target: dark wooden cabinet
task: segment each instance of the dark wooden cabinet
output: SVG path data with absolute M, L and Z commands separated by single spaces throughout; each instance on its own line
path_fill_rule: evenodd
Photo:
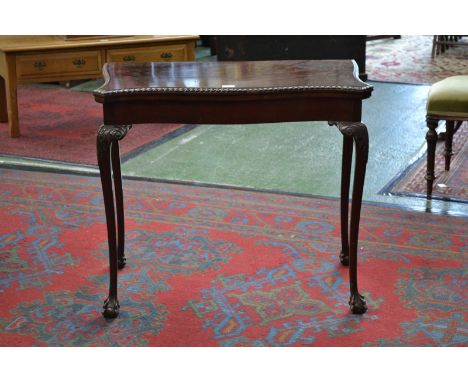
M 233 35 L 225 36 L 215 36 L 216 46 L 216 53 L 219 61 L 270 60 L 337 59 L 353 59 L 358 63 L 360 79 L 367 80 L 365 63 L 366 51 L 366 35 L 296 35 L 278 36 L 270 35 L 248 36 L 243 35 L 237 36 Z

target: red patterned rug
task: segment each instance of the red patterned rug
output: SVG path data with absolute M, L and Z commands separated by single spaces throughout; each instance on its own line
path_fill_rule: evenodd
M 438 55 L 434 58 L 431 57 L 433 36 L 425 35 L 404 35 L 399 39 L 383 39 L 366 42 L 366 69 L 369 80 L 403 83 L 422 84 L 432 84 L 450 76 L 468 74 L 468 47 L 464 46 L 453 47 L 442 54 Z M 464 37 L 465 42 L 468 39 Z
M 433 187 L 433 198 L 452 201 L 468 202 L 468 123 L 464 122 L 454 135 L 452 148 L 453 154 L 449 171 L 445 171 L 444 145 L 444 141 L 438 141 L 436 146 L 435 167 L 435 174 L 436 178 Z M 427 156 L 425 155 L 411 165 L 399 176 L 383 189 L 380 193 L 404 196 L 409 196 L 426 197 L 426 182 L 425 177 L 427 166 Z
M 90 165 L 96 165 L 96 134 L 99 127 L 102 123 L 102 106 L 95 102 L 92 94 L 85 92 L 74 91 L 56 86 L 32 85 L 21 85 L 18 90 L 18 103 L 21 137 L 17 139 L 11 139 L 8 135 L 8 125 L 0 122 L 0 153 L 9 155 Z M 145 146 L 149 145 L 182 127 L 180 124 L 161 124 L 159 125 L 137 125 L 138 135 L 131 131 L 121 145 L 121 150 L 124 158 Z
M 111 322 L 101 317 L 101 306 L 107 292 L 108 267 L 103 206 L 99 178 L 0 169 L 0 346 L 464 346 L 468 345 L 467 306 L 468 223 L 466 218 L 413 212 L 380 205 L 364 205 L 359 248 L 359 287 L 367 298 L 370 311 L 362 316 L 351 315 L 348 308 L 348 271 L 339 262 L 339 202 L 334 200 L 138 181 L 126 181 L 127 267 L 119 273 L 121 315 Z

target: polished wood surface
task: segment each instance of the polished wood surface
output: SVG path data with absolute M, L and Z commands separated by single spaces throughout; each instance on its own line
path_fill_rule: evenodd
M 331 120 L 346 120 L 361 121 L 361 101 L 370 96 L 372 90 L 371 86 L 359 80 L 356 64 L 351 60 L 324 60 L 310 61 L 306 60 L 294 61 L 280 61 L 229 62 L 119 63 L 109 63 L 104 68 L 105 84 L 94 92 L 96 101 L 104 103 L 104 123 L 109 124 L 121 124 L 150 123 L 156 119 L 160 122 L 206 124 L 261 123 L 290 121 Z M 171 112 L 177 105 L 179 109 L 177 113 Z
M 357 65 L 351 60 L 319 60 L 315 61 L 305 60 L 280 60 L 276 61 L 226 62 L 190 62 L 121 64 L 115 63 L 107 64 L 104 69 L 106 83 L 96 92 L 104 97 L 113 93 L 133 91 L 161 91 L 173 90 L 205 92 L 220 91 L 227 93 L 242 91 L 252 92 L 281 90 L 283 92 L 312 89 L 312 90 L 335 91 L 350 93 L 358 92 L 360 98 L 369 98 L 372 87 L 360 80 L 357 75 Z
M 13 35 L 0 36 L 0 51 L 7 52 L 25 52 L 55 49 L 69 49 L 96 47 L 100 48 L 104 46 L 109 47 L 151 43 L 156 43 L 165 45 L 180 41 L 191 41 L 195 42 L 199 37 L 195 35 L 175 35 L 167 36 L 163 35 L 125 36 L 107 36 L 103 37 L 97 36 L 91 36 L 87 39 L 83 36 L 78 39 L 68 39 L 64 36 L 44 35 L 23 35 L 19 36 Z
M 166 61 L 179 61 L 194 60 L 194 54 L 186 45 L 180 43 L 166 44 L 160 46 L 142 47 L 135 47 L 129 46 L 122 48 L 107 49 L 107 58 L 106 62 L 143 62 Z
M 372 87 L 358 80 L 357 66 L 352 60 L 336 61 L 290 61 L 151 63 L 139 63 L 107 64 L 104 69 L 106 80 L 104 85 L 94 93 L 96 101 L 103 104 L 104 123 L 97 133 L 97 151 L 107 225 L 110 270 L 109 279 L 109 293 L 104 305 L 103 315 L 107 318 L 118 317 L 120 307 L 118 299 L 117 270 L 123 268 L 126 262 L 124 246 L 124 209 L 118 144 L 134 124 L 168 122 L 218 124 L 256 123 L 294 121 L 328 121 L 332 125 L 336 125 L 343 136 L 343 151 L 341 201 L 341 212 L 342 244 L 340 260 L 343 265 L 349 265 L 350 296 L 349 305 L 353 314 L 363 314 L 367 309 L 366 301 L 358 291 L 357 268 L 358 236 L 362 197 L 368 154 L 368 135 L 366 126 L 361 122 L 362 100 L 370 96 Z M 351 212 L 349 220 L 349 194 L 353 145 L 356 149 Z
M 102 62 L 101 55 L 99 50 L 86 50 L 86 51 L 58 53 L 24 54 L 16 56 L 16 73 L 18 82 L 26 82 L 33 81 L 42 82 L 46 78 L 59 78 L 81 76 L 93 78 L 98 77 L 102 69 Z
M 195 42 L 199 36 L 176 35 L 178 36 L 88 36 L 81 36 L 77 39 L 70 39 L 65 36 L 0 36 L 0 75 L 3 79 L 0 83 L 0 120 L 4 121 L 8 120 L 9 126 L 9 133 L 11 137 L 20 137 L 16 96 L 16 87 L 18 83 L 41 82 L 65 82 L 73 80 L 79 80 L 99 78 L 102 73 L 102 66 L 105 62 L 148 61 L 190 61 L 195 59 Z

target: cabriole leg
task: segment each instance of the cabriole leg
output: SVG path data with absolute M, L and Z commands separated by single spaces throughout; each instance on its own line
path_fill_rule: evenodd
M 349 191 L 352 160 L 353 146 L 353 139 L 349 136 L 343 135 L 343 147 L 342 164 L 341 187 L 341 196 L 340 200 L 341 204 L 341 235 L 342 249 L 340 255 L 340 261 L 342 265 L 349 265 L 349 246 L 348 227 L 349 205 Z
M 113 172 L 114 188 L 116 205 L 117 225 L 117 247 L 118 269 L 123 269 L 126 263 L 126 259 L 124 253 L 125 242 L 124 213 L 123 193 L 122 186 L 121 170 L 120 165 L 119 142 L 117 141 L 112 143 L 111 150 L 112 172 Z
M 119 312 L 119 304 L 117 294 L 117 283 L 118 253 L 123 253 L 123 237 L 123 216 L 122 185 L 120 175 L 120 160 L 117 167 L 115 156 L 119 154 L 118 145 L 118 141 L 125 136 L 130 126 L 118 126 L 102 125 L 98 131 L 97 140 L 97 155 L 103 192 L 108 236 L 109 257 L 110 271 L 109 294 L 104 303 L 103 309 L 103 316 L 106 318 L 114 318 L 118 316 Z M 119 233 L 116 231 L 116 214 L 119 225 Z M 116 200 L 117 212 L 114 208 L 114 196 Z M 116 241 L 119 234 L 119 241 Z
M 347 221 L 347 207 L 344 206 L 344 198 L 348 204 L 346 188 L 349 191 L 349 179 L 347 178 L 351 161 L 352 148 L 349 147 L 354 140 L 356 149 L 354 178 L 352 198 L 351 216 L 349 240 L 349 266 L 350 288 L 350 298 L 349 303 L 352 314 L 362 314 L 367 311 L 367 307 L 365 299 L 358 291 L 357 273 L 357 259 L 358 239 L 363 190 L 368 154 L 368 135 L 366 126 L 362 123 L 350 122 L 338 122 L 336 124 L 340 131 L 344 136 L 343 166 L 342 175 L 346 176 L 345 181 L 342 180 L 342 198 L 341 202 L 342 218 L 342 229 L 348 227 L 343 221 L 345 217 Z

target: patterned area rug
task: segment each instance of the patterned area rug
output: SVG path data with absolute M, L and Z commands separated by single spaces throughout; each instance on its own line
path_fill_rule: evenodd
M 423 35 L 403 35 L 401 39 L 384 39 L 372 41 L 368 41 L 366 45 L 366 69 L 369 80 L 418 84 L 432 84 L 450 76 L 468 74 L 468 46 L 460 46 L 451 48 L 443 54 L 438 55 L 434 58 L 431 57 L 433 36 Z M 464 41 L 468 40 L 468 37 L 464 37 Z
M 96 165 L 96 134 L 99 127 L 102 123 L 102 106 L 94 101 L 93 95 L 87 92 L 75 91 L 55 86 L 35 85 L 21 85 L 18 90 L 18 103 L 21 138 L 11 139 L 8 135 L 8 123 L 0 123 L 0 154 L 42 159 L 89 165 Z M 128 156 L 148 145 L 156 144 L 158 140 L 170 133 L 174 134 L 183 125 L 177 124 L 161 124 L 159 125 L 137 125 L 138 135 L 131 131 L 121 145 L 121 151 L 124 159 Z
M 108 270 L 104 216 L 99 179 L 75 176 L 0 169 L 0 346 L 464 346 L 468 345 L 467 304 L 468 223 L 466 218 L 411 212 L 379 205 L 365 205 L 362 217 L 359 266 L 360 289 L 368 300 L 369 312 L 362 316 L 351 315 L 348 308 L 348 271 L 339 262 L 339 201 L 332 200 L 136 181 L 126 181 L 127 268 L 119 272 L 121 315 L 111 322 L 101 316 L 101 306 L 107 292 Z
M 435 173 L 436 179 L 433 186 L 433 198 L 438 199 L 454 201 L 468 202 L 468 123 L 464 122 L 454 135 L 452 149 L 454 154 L 451 159 L 450 171 L 445 171 L 444 145 L 444 141 L 438 141 L 436 146 L 435 169 Z M 380 192 L 384 194 L 390 194 L 404 196 L 409 196 L 426 197 L 426 182 L 425 177 L 427 166 L 427 158 L 426 154 L 405 170 L 394 180 Z

